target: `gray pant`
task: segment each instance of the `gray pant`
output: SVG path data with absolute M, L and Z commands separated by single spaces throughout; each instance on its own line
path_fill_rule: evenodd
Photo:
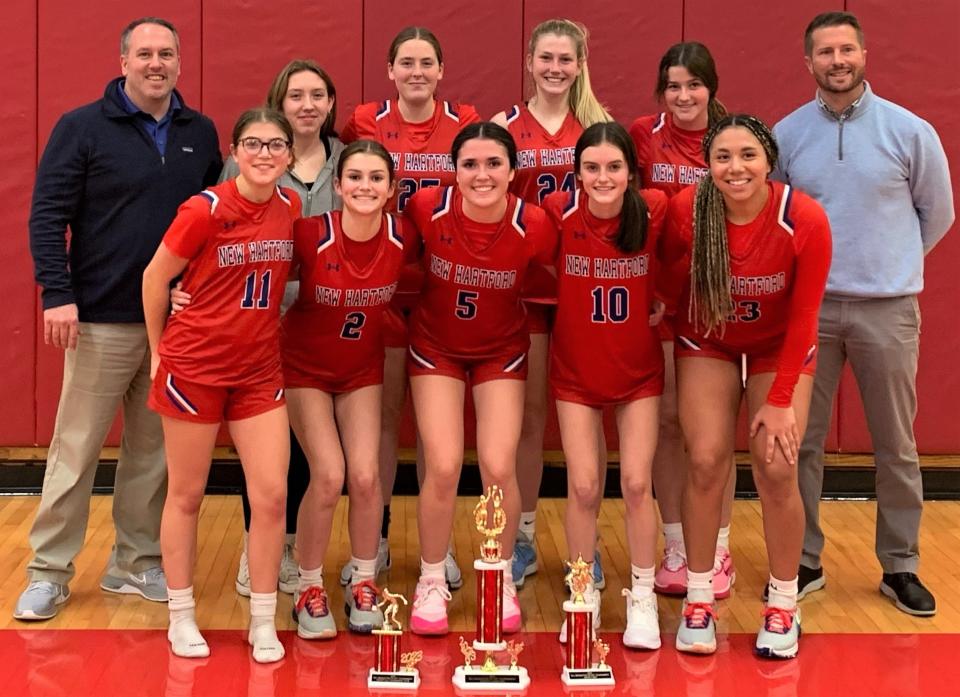
M 822 494 L 824 441 L 830 424 L 833 400 L 845 361 L 849 360 L 860 392 L 875 455 L 877 508 L 875 550 L 884 573 L 916 572 L 919 561 L 919 530 L 923 501 L 923 489 L 913 428 L 917 408 L 916 377 L 919 351 L 920 313 L 916 295 L 893 298 L 854 300 L 825 299 L 820 311 L 818 360 L 808 424 L 800 452 L 799 482 L 806 515 L 806 527 L 801 564 L 818 569 L 825 538 L 819 524 L 819 501 Z
M 140 572 L 160 565 L 159 526 L 166 490 L 166 471 L 160 418 L 145 406 L 150 387 L 150 356 L 144 324 L 81 323 L 77 350 L 66 350 L 62 391 L 49 450 L 40 504 L 29 538 L 36 556 L 26 568 L 29 579 L 68 584 L 75 572 L 73 561 L 83 543 L 87 526 L 92 489 L 100 451 L 121 403 L 124 424 L 114 490 L 113 513 L 116 536 L 108 572 L 115 575 Z

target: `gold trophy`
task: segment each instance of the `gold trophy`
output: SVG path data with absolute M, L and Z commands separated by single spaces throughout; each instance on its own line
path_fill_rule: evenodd
M 417 689 L 420 684 L 419 672 L 416 666 L 422 658 L 423 651 L 415 651 L 401 654 L 402 625 L 398 617 L 400 603 L 407 606 L 408 602 L 403 595 L 391 593 L 386 587 L 381 590 L 382 601 L 376 605 L 383 611 L 384 621 L 381 629 L 372 630 L 377 642 L 375 667 L 371 668 L 368 675 L 368 689 Z
M 585 595 L 592 573 L 591 565 L 578 556 L 576 562 L 566 562 L 569 570 L 565 580 L 570 585 L 572 598 L 563 604 L 567 625 L 566 652 L 566 660 L 561 677 L 563 684 L 570 686 L 582 686 L 611 685 L 615 684 L 612 671 L 605 661 L 610 648 L 607 644 L 593 635 L 593 616 L 598 608 L 586 599 Z M 598 663 L 593 663 L 592 656 L 594 649 L 599 657 Z
M 471 646 L 464 638 L 460 637 L 460 650 L 464 657 L 464 665 L 456 667 L 453 679 L 454 685 L 464 691 L 478 690 L 503 692 L 524 690 L 530 682 L 527 670 L 517 664 L 517 658 L 523 649 L 522 642 L 504 642 L 502 636 L 503 576 L 509 562 L 501 558 L 502 547 L 499 538 L 506 526 L 506 514 L 502 508 L 503 492 L 498 486 L 490 486 L 474 508 L 475 527 L 485 538 L 480 549 L 480 559 L 473 561 L 477 575 L 477 613 L 476 636 Z M 511 660 L 509 665 L 498 665 L 493 654 L 508 650 Z M 479 651 L 486 653 L 482 665 L 474 664 Z

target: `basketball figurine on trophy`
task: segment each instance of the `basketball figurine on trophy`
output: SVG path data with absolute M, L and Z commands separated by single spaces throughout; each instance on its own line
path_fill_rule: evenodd
M 381 592 L 382 600 L 377 606 L 383 610 L 383 624 L 381 629 L 373 630 L 376 640 L 376 666 L 370 669 L 368 677 L 368 688 L 385 689 L 417 689 L 420 684 L 420 677 L 416 665 L 423 657 L 422 651 L 409 652 L 401 655 L 402 626 L 397 616 L 400 602 L 407 606 L 408 602 L 403 595 L 391 593 L 386 586 Z
M 567 629 L 566 648 L 566 663 L 563 668 L 561 678 L 564 685 L 573 686 L 615 685 L 612 669 L 604 663 L 610 647 L 604 642 L 593 636 L 593 614 L 598 610 L 595 604 L 586 602 L 584 595 L 589 580 L 592 574 L 592 565 L 584 561 L 581 555 L 576 562 L 568 562 L 569 571 L 565 579 L 571 587 L 572 599 L 564 602 L 563 609 L 566 614 Z M 598 663 L 592 663 L 593 649 L 597 651 Z
M 531 683 L 527 670 L 517 664 L 517 657 L 524 647 L 520 642 L 505 642 L 502 638 L 503 576 L 509 562 L 501 559 L 501 544 L 498 538 L 506 527 L 506 515 L 502 507 L 503 491 L 496 485 L 488 487 L 486 495 L 481 497 L 474 510 L 476 528 L 486 538 L 481 546 L 481 556 L 473 563 L 477 574 L 477 619 L 476 636 L 471 647 L 461 636 L 460 645 L 466 664 L 456 667 L 453 679 L 454 685 L 463 690 L 496 691 L 521 691 Z M 508 651 L 512 660 L 509 665 L 497 665 L 493 653 Z M 486 655 L 481 666 L 473 665 L 477 651 L 483 651 Z M 488 509 L 492 503 L 492 517 Z

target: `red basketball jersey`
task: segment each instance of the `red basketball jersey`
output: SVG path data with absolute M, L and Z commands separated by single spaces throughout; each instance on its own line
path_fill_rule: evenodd
M 571 110 L 557 132 L 551 136 L 525 105 L 515 105 L 506 112 L 507 128 L 517 144 L 518 165 L 510 188 L 511 192 L 525 201 L 540 205 L 549 194 L 559 191 L 573 191 L 576 187 L 574 172 L 574 153 L 576 142 L 584 130 Z
M 294 238 L 297 257 L 300 261 L 300 289 L 298 299 L 283 318 L 283 360 L 287 388 L 305 386 L 297 383 L 297 375 L 314 377 L 321 382 L 334 384 L 344 382 L 350 375 L 366 371 L 373 365 L 382 366 L 384 358 L 383 315 L 395 292 L 404 258 L 404 248 L 399 219 L 392 215 L 384 215 L 379 234 L 379 244 L 373 260 L 362 266 L 351 260 L 345 249 L 340 211 L 331 211 L 322 215 L 298 220 L 294 227 Z
M 469 220 L 462 212 L 462 196 L 453 186 L 418 192 L 412 199 L 406 211 L 407 218 L 415 227 L 422 244 L 425 279 L 420 301 L 411 319 L 411 343 L 452 357 L 473 360 L 502 355 L 515 350 L 518 354 L 526 351 L 529 342 L 520 291 L 527 271 L 535 263 L 548 263 L 556 234 L 542 209 L 509 195 L 505 217 L 498 223 L 484 225 Z
M 402 213 L 413 193 L 422 188 L 455 184 L 455 173 L 451 153 L 451 145 L 458 132 L 465 126 L 481 120 L 473 106 L 440 101 L 436 102 L 432 118 L 424 122 L 416 123 L 406 121 L 402 116 L 395 99 L 358 105 L 343 131 L 342 139 L 346 144 L 361 138 L 373 139 L 383 144 L 393 158 L 397 183 L 397 193 L 390 207 Z
M 630 129 L 630 134 L 636 146 L 641 177 L 641 187 L 661 190 L 671 197 L 686 187 L 697 183 L 709 174 L 702 151 L 702 140 L 707 130 L 689 131 L 676 127 L 668 112 L 636 118 Z
M 181 206 L 175 219 L 165 234 L 163 242 L 174 255 L 190 260 L 183 277 L 183 289 L 192 295 L 192 303 L 169 319 L 161 338 L 159 353 L 171 373 L 188 381 L 217 386 L 250 384 L 269 379 L 280 370 L 279 333 L 280 304 L 294 252 L 292 224 L 300 216 L 300 200 L 294 192 L 279 187 L 268 202 L 260 204 L 244 199 L 238 192 L 235 179 L 231 179 L 190 198 Z
M 647 190 L 641 192 L 649 213 L 646 242 L 637 252 L 625 253 L 617 248 L 614 241 L 619 229 L 620 217 L 608 220 L 596 218 L 589 210 L 587 197 L 579 190 L 550 195 L 544 203 L 545 210 L 560 232 L 556 259 L 558 302 L 551 344 L 550 382 L 555 392 L 576 395 L 586 404 L 597 405 L 623 403 L 649 380 L 663 379 L 663 355 L 656 329 L 648 323 L 654 298 L 655 252 L 664 223 L 668 199 L 662 192 Z
M 779 182 L 768 182 L 769 195 L 765 207 L 753 221 L 745 225 L 727 224 L 732 298 L 735 310 L 721 330 L 715 330 L 709 337 L 711 342 L 732 353 L 766 353 L 779 351 L 777 374 L 766 401 L 778 406 L 789 406 L 800 370 L 816 351 L 818 314 L 824 290 L 832 252 L 829 223 L 820 205 L 807 195 Z M 695 188 L 690 187 L 671 199 L 663 248 L 665 275 L 663 287 L 667 296 L 678 297 L 676 323 L 677 340 L 693 350 L 706 335 L 690 315 L 690 271 L 693 234 L 692 223 Z

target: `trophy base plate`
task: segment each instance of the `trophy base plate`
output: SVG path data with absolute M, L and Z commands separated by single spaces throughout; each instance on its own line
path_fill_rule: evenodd
M 523 667 L 498 666 L 496 671 L 485 671 L 479 666 L 457 666 L 453 678 L 453 684 L 462 691 L 494 691 L 498 692 L 521 691 L 529 687 L 530 681 L 527 669 Z
M 608 666 L 601 667 L 595 666 L 585 669 L 570 669 L 565 666 L 563 668 L 561 679 L 564 685 L 573 687 L 578 686 L 609 686 L 615 684 L 612 669 Z
M 415 690 L 419 688 L 421 680 L 418 670 L 393 672 L 389 671 L 378 671 L 374 669 L 369 669 L 367 685 L 369 689 L 400 690 Z

